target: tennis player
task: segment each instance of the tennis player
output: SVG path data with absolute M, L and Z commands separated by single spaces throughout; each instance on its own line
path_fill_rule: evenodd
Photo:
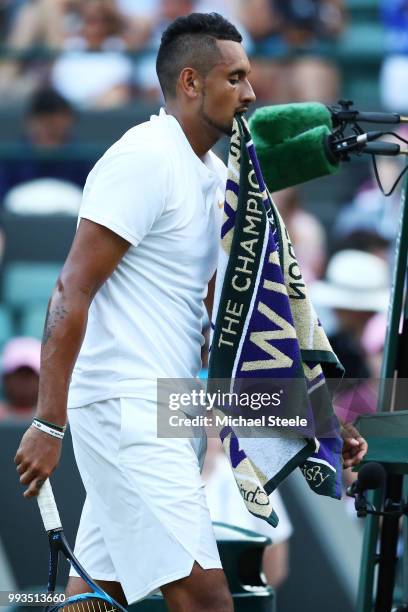
M 68 407 L 75 454 L 87 495 L 77 535 L 75 554 L 91 576 L 118 601 L 134 603 L 160 588 L 171 611 L 226 612 L 234 609 L 217 549 L 200 473 L 206 439 L 157 439 L 156 378 L 196 378 L 200 368 L 201 329 L 206 288 L 215 271 L 227 168 L 209 149 L 223 136 L 231 133 L 234 114 L 244 112 L 256 98 L 248 80 L 250 66 L 237 29 L 219 14 L 193 14 L 175 20 L 163 34 L 157 60 L 157 71 L 166 106 L 149 121 L 129 130 L 97 163 L 86 181 L 77 234 L 49 304 L 43 342 L 39 401 L 35 424 L 25 433 L 15 459 L 27 497 L 36 496 L 42 483 L 57 467 Z M 87 585 L 77 576 L 71 576 L 67 591 L 69 595 L 87 591 Z
M 87 495 L 77 535 L 75 554 L 93 579 L 121 603 L 134 603 L 160 588 L 171 612 L 230 612 L 233 607 L 217 549 L 200 473 L 205 447 L 205 436 L 193 439 L 157 438 L 156 378 L 196 378 L 200 368 L 201 327 L 207 286 L 215 271 L 227 168 L 210 150 L 221 137 L 231 133 L 234 115 L 245 111 L 256 98 L 248 80 L 250 66 L 237 29 L 218 14 L 193 14 L 175 20 L 164 33 L 156 62 L 166 107 L 149 121 L 129 130 L 96 164 L 85 185 L 77 234 L 50 301 L 43 340 L 37 417 L 22 439 L 15 461 L 27 497 L 36 496 L 45 479 L 55 470 L 59 460 L 68 408 L 75 455 Z M 358 434 L 348 440 L 344 450 L 345 466 L 357 463 L 367 450 Z M 71 574 L 66 594 L 72 595 L 89 590 L 80 577 Z

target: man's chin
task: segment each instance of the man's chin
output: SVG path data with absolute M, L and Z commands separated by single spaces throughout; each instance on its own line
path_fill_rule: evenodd
M 228 124 L 224 125 L 219 124 L 216 126 L 219 131 L 224 135 L 231 137 L 233 133 L 233 120 L 230 120 L 232 121 Z
M 208 125 L 220 132 L 220 136 L 225 135 L 231 137 L 233 132 L 233 119 L 231 120 L 229 124 L 222 124 L 217 121 L 213 120 L 213 119 L 203 112 L 202 115 Z

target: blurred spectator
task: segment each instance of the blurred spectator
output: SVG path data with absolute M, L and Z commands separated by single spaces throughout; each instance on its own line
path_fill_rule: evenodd
M 304 0 L 300 2 L 296 0 L 245 0 L 240 7 L 240 16 L 242 22 L 255 41 L 265 43 L 273 54 L 288 52 L 294 49 L 321 50 L 319 43 L 326 40 L 334 40 L 341 32 L 345 23 L 345 6 L 343 0 Z
M 389 261 L 390 244 L 390 240 L 386 239 L 379 233 L 376 230 L 372 231 L 368 229 L 353 229 L 350 223 L 349 232 L 345 231 L 344 235 L 340 234 L 341 238 L 337 238 L 337 234 L 334 235 L 334 241 L 332 241 L 333 253 L 338 251 L 349 250 L 358 250 L 370 253 L 386 261 Z M 345 214 L 349 212 L 345 210 Z M 350 217 L 352 216 L 351 211 L 350 212 Z
M 134 50 L 149 46 L 149 42 L 153 31 L 158 11 L 159 0 L 139 0 L 136 2 L 133 0 L 117 0 L 117 5 L 126 20 L 126 28 L 124 35 L 128 47 Z
M 343 207 L 337 216 L 333 230 L 334 241 L 342 244 L 344 248 L 353 248 L 353 243 L 358 248 L 363 249 L 387 259 L 389 255 L 389 249 L 396 237 L 400 213 L 400 203 L 402 180 L 397 186 L 392 194 L 387 198 L 379 188 L 373 171 L 371 178 L 364 183 L 355 195 L 351 203 Z M 386 193 L 390 191 L 404 167 L 403 157 L 380 157 L 376 161 L 380 179 Z M 408 134 L 406 127 L 402 126 L 395 131 L 402 137 L 407 138 Z M 398 142 L 394 137 L 384 136 L 384 140 L 390 142 Z M 359 239 L 361 244 L 356 244 Z
M 384 39 L 386 56 L 382 65 L 380 81 L 380 87 L 382 103 L 388 110 L 405 114 L 408 112 L 408 2 L 404 0 L 380 0 L 380 13 L 384 29 Z
M 197 3 L 195 7 L 195 12 L 216 12 L 222 15 L 229 20 L 233 20 L 237 26 L 237 27 L 241 28 L 241 24 L 237 23 L 237 15 L 239 2 L 236 0 L 197 0 Z
M 271 497 L 273 506 L 279 517 L 279 525 L 275 528 L 269 526 L 265 521 L 250 514 L 245 506 L 235 480 L 230 466 L 219 439 L 209 437 L 207 453 L 203 473 L 203 477 L 206 484 L 206 495 L 211 517 L 213 521 L 223 522 L 238 527 L 254 531 L 271 538 L 273 544 L 265 548 L 263 560 L 263 570 L 268 584 L 276 588 L 280 586 L 288 576 L 289 568 L 289 545 L 288 541 L 293 531 L 292 525 L 282 500 L 278 492 L 274 492 Z
M 20 2 L 20 6 L 15 15 L 8 39 L 8 45 L 15 50 L 21 50 L 36 46 L 52 49 L 60 49 L 67 35 L 76 29 L 78 21 L 75 17 L 81 0 L 29 0 L 31 1 Z
M 11 18 L 9 20 L 9 35 L 4 39 L 8 48 L 17 54 L 23 51 L 35 48 L 42 48 L 54 50 L 61 48 L 66 36 L 75 29 L 73 16 L 80 0 L 15 0 L 12 4 Z M 1 62 L 0 67 L 0 88 L 2 103 L 17 101 L 24 99 L 45 82 L 48 76 L 50 59 L 46 57 L 28 61 L 12 57 Z
M 357 250 L 345 250 L 337 253 L 330 259 L 326 273 L 326 279 L 322 281 L 316 281 L 311 287 L 311 297 L 319 315 L 323 309 L 328 308 L 334 310 L 337 324 L 337 328 L 329 333 L 329 339 L 334 351 L 345 368 L 347 377 L 356 379 L 369 377 L 370 373 L 361 345 L 361 337 L 365 326 L 373 313 L 386 311 L 389 300 L 389 274 L 387 264 L 377 256 Z
M 11 0 L 0 0 L 0 40 L 2 41 L 6 40 L 6 37 L 10 26 L 11 16 L 12 11 L 11 10 Z
M 135 3 L 135 0 L 116 0 L 116 3 L 119 9 L 126 17 L 145 18 L 152 18 L 156 14 L 160 0 L 137 0 Z
M 69 38 L 64 43 L 65 50 L 54 63 L 51 75 L 51 81 L 56 90 L 74 104 L 81 107 L 96 108 L 110 108 L 119 106 L 130 102 L 133 65 L 129 57 L 124 54 L 125 46 L 124 36 L 125 22 L 113 0 L 88 0 L 80 5 L 81 28 L 78 36 Z
M 342 30 L 344 25 L 345 9 L 343 0 L 304 0 L 300 3 L 299 0 L 270 0 L 270 3 L 277 13 L 282 21 L 282 37 L 287 40 L 290 45 L 294 47 L 306 47 L 311 46 L 321 40 L 336 38 Z
M 345 249 L 356 249 L 365 251 L 387 260 L 389 255 L 390 246 L 395 238 L 398 225 L 399 202 L 397 198 L 385 198 L 377 187 L 359 190 L 351 203 L 343 207 L 336 217 L 332 232 L 333 244 L 333 252 Z
M 291 86 L 290 91 L 291 95 L 289 99 L 297 102 L 318 101 L 327 104 L 331 104 L 336 101 L 340 97 L 341 85 L 340 73 L 336 64 L 323 57 L 304 57 L 296 59 L 292 64 L 291 71 Z
M 386 314 L 381 312 L 376 314 L 369 319 L 363 331 L 361 341 L 362 347 L 367 357 L 371 376 L 375 379 L 379 379 L 381 374 L 382 359 L 385 342 L 387 325 L 387 319 Z
M 180 16 L 186 15 L 196 10 L 197 0 L 160 0 L 159 5 L 159 13 L 161 21 L 167 24 L 175 19 Z
M 126 16 L 128 28 L 125 38 L 133 49 L 145 46 L 157 49 L 161 33 L 168 23 L 178 17 L 193 12 L 218 12 L 230 20 L 233 15 L 234 0 L 137 0 L 117 0 L 117 4 L 122 13 Z
M 369 378 L 358 381 L 351 381 L 351 385 L 346 384 L 336 396 L 334 401 L 336 414 L 340 418 L 342 422 L 354 423 L 357 418 L 362 415 L 376 412 L 378 403 L 379 382 L 381 375 L 382 360 L 386 334 L 386 325 L 387 321 L 385 313 L 377 313 L 370 318 L 364 327 L 361 338 L 361 346 L 367 363 L 369 374 Z
M 64 214 L 77 216 L 82 199 L 82 190 L 77 186 L 69 182 L 60 179 L 44 178 L 25 182 L 10 189 L 5 196 L 3 204 L 5 210 L 14 214 L 23 215 L 43 215 Z
M 327 247 L 325 231 L 322 225 L 317 218 L 310 213 L 302 209 L 300 201 L 299 192 L 296 187 L 291 187 L 272 194 L 273 198 L 288 230 L 304 279 L 306 283 L 313 281 L 321 277 L 325 269 Z
M 251 79 L 259 101 L 278 103 L 315 100 L 325 103 L 331 103 L 337 100 L 340 86 L 339 72 L 335 64 L 327 59 L 327 55 L 345 23 L 345 8 L 343 0 L 307 0 L 300 2 L 293 0 L 248 0 L 240 3 L 239 18 L 252 38 L 253 45 L 250 50 L 256 57 L 264 55 L 264 59 L 252 59 L 253 73 Z M 300 51 L 305 57 L 295 57 Z
M 4 402 L 0 403 L 0 419 L 17 420 L 27 420 L 32 418 L 37 402 L 39 378 L 41 344 L 39 340 L 29 337 L 19 337 L 11 339 L 5 346 L 1 358 L 1 365 L 2 387 Z
M 35 156 L 35 152 L 47 149 L 56 151 L 73 142 L 73 132 L 75 124 L 75 115 L 71 106 L 65 99 L 54 91 L 48 88 L 37 91 L 31 100 L 26 114 L 25 131 L 21 140 L 28 155 L 22 159 L 0 160 L 0 200 L 3 200 L 7 192 L 14 187 L 33 180 L 42 178 L 63 180 L 82 188 L 93 164 L 85 160 L 67 160 L 52 159 L 45 160 Z
M 46 88 L 38 90 L 31 100 L 27 111 L 26 126 L 26 134 L 29 141 L 36 146 L 48 148 L 58 147 L 67 143 L 71 138 L 75 120 L 74 112 L 70 104 L 60 95 L 51 89 Z

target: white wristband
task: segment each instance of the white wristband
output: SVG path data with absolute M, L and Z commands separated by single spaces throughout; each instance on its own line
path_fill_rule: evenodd
M 32 425 L 41 431 L 59 439 L 62 440 L 64 436 L 64 432 L 61 432 L 35 419 L 34 418 Z

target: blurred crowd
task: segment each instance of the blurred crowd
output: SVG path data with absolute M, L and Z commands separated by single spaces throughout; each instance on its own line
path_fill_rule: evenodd
M 309 99 L 312 92 L 315 99 L 330 101 L 336 98 L 338 87 L 338 73 L 327 53 L 343 30 L 346 13 L 343 0 L 209 0 L 1 0 L 0 15 L 3 45 L 11 54 L 0 64 L 0 98 L 2 105 L 26 98 L 41 85 L 50 85 L 74 105 L 83 108 L 111 108 L 130 103 L 134 98 L 161 99 L 154 67 L 156 54 L 162 32 L 168 23 L 177 17 L 192 12 L 219 12 L 236 23 L 243 34 L 245 48 L 253 60 L 252 80 L 259 100 L 277 101 Z M 301 57 L 294 56 L 297 51 L 303 52 Z M 35 55 L 30 59 L 27 51 Z
M 340 77 L 332 54 L 348 23 L 347 0 L 42 0 L 0 0 L 0 40 L 2 49 L 0 64 L 0 105 L 9 105 L 24 101 L 41 86 L 50 85 L 78 108 L 113 108 L 131 103 L 134 99 L 161 100 L 154 68 L 155 56 L 162 32 L 168 23 L 177 17 L 195 11 L 217 11 L 233 21 L 244 35 L 244 47 L 252 59 L 252 80 L 260 102 L 302 101 L 312 99 L 330 103 L 336 99 L 340 90 Z M 380 82 L 383 106 L 402 112 L 407 108 L 408 10 L 404 0 L 373 0 L 378 9 L 378 21 L 382 24 L 384 56 Z

